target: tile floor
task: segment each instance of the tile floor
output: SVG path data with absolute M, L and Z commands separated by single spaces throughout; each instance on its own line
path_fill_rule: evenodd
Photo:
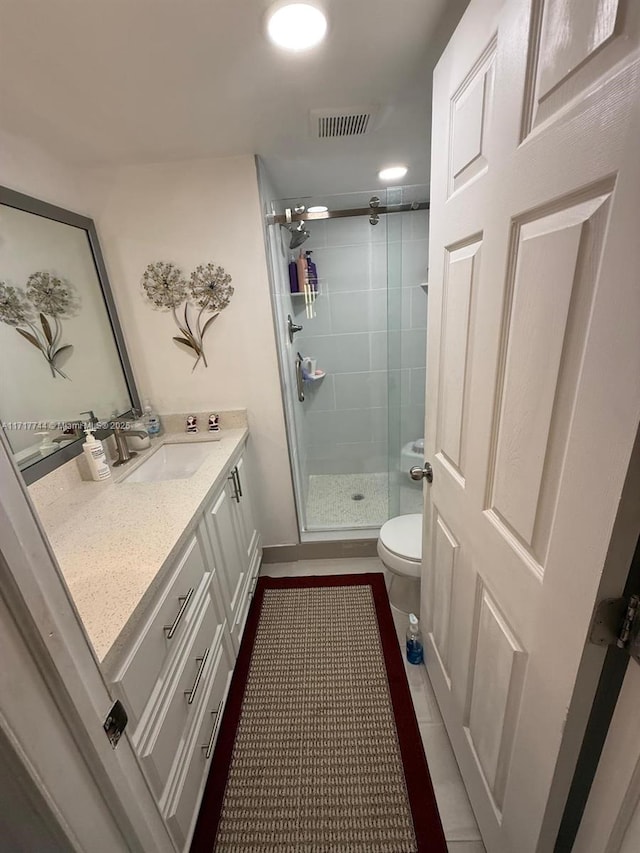
M 449 853 L 486 853 L 479 832 L 427 673 L 426 668 L 412 666 L 405 661 L 408 681 L 430 771 L 447 842 Z M 304 560 L 296 562 L 263 565 L 260 574 L 273 577 L 370 572 L 384 570 L 379 558 L 350 558 L 331 560 Z M 399 616 L 395 619 L 400 643 L 404 647 L 404 617 Z
M 397 490 L 398 514 L 422 512 L 422 490 L 406 486 L 390 485 L 388 472 L 379 473 L 345 474 L 315 474 L 309 476 L 308 491 L 306 507 L 306 526 L 308 530 L 380 527 L 389 517 L 389 488 Z M 354 500 L 354 495 L 362 496 Z
M 306 508 L 306 519 L 307 529 L 313 530 L 324 529 L 364 527 L 379 527 L 388 519 L 388 496 L 389 480 L 387 472 L 362 474 L 330 474 L 310 475 Z

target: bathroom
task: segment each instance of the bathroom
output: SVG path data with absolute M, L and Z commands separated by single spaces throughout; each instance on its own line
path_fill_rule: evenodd
M 6 655 L 0 690 L 1 832 L 7 851 L 243 850 L 245 823 L 258 834 L 263 821 L 235 814 L 217 774 L 245 790 L 260 780 L 235 757 L 263 753 L 261 772 L 277 802 L 291 765 L 269 772 L 271 760 L 308 721 L 297 706 L 303 693 L 325 714 L 331 676 L 349 702 L 360 684 L 373 706 L 342 706 L 323 743 L 329 751 L 375 743 L 376 756 L 352 767 L 374 802 L 349 812 L 355 791 L 322 780 L 301 823 L 321 829 L 329 808 L 337 849 L 373 850 L 370 832 L 401 832 L 379 850 L 510 853 L 523 850 L 628 853 L 638 812 L 637 749 L 624 747 L 637 691 L 633 639 L 623 666 L 601 638 L 587 643 L 592 612 L 600 598 L 631 594 L 637 572 L 637 334 L 636 241 L 615 243 L 637 219 L 632 145 L 639 102 L 632 80 L 640 26 L 638 11 L 616 2 L 601 13 L 555 0 L 480 0 L 407 4 L 315 2 L 303 7 L 328 21 L 317 45 L 281 49 L 267 22 L 291 3 L 140 0 L 137 5 L 0 0 L 0 282 L 28 296 L 30 326 L 3 289 L 0 374 L 0 630 Z M 268 656 L 250 655 L 268 628 L 269 602 L 285 592 L 320 600 L 317 624 L 305 607 L 276 612 L 276 648 L 254 700 L 275 740 L 242 743 L 236 721 L 253 706 L 246 670 Z M 111 472 L 95 483 L 80 424 L 95 427 Z M 69 282 L 76 303 L 42 301 L 42 270 Z M 425 663 L 406 661 L 409 611 L 419 615 Z M 289 266 L 301 253 L 315 264 L 305 286 L 292 287 Z M 180 299 L 159 294 L 158 264 L 172 263 Z M 288 849 L 327 850 L 326 843 L 299 833 Z M 608 476 L 594 495 L 588 478 L 595 456 Z M 279 681 L 278 709 L 259 703 Z M 563 623 L 562 644 L 544 627 Z M 597 684 L 618 678 L 607 698 Z M 601 278 L 618 298 L 603 300 Z M 567 39 L 553 41 L 563 19 Z

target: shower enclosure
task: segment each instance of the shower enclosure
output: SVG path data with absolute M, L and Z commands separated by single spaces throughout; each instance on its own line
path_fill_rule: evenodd
M 422 486 L 408 478 L 408 466 L 422 463 L 426 353 L 428 236 L 428 206 L 424 186 L 335 196 L 273 200 L 267 206 L 269 260 L 272 268 L 272 295 L 299 525 L 302 540 L 373 537 L 389 516 L 422 510 Z M 317 284 L 300 282 L 298 292 L 292 292 L 288 264 L 309 253 L 317 271 Z M 313 212 L 321 205 L 328 210 Z

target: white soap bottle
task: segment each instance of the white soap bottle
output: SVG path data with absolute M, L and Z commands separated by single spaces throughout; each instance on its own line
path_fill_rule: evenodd
M 85 431 L 87 438 L 83 446 L 83 451 L 87 461 L 92 478 L 97 481 L 109 479 L 111 472 L 106 457 L 102 442 L 95 438 L 91 429 L 86 429 Z

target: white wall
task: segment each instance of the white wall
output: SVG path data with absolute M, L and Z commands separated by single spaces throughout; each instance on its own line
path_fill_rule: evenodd
M 23 138 L 17 137 L 0 130 L 0 185 L 33 196 L 42 200 L 91 217 L 91 201 L 83 172 L 75 169 L 51 156 L 41 148 Z
M 142 395 L 149 397 L 160 413 L 248 408 L 258 518 L 266 545 L 293 543 L 298 539 L 276 354 L 256 172 L 252 156 L 115 168 L 93 173 L 93 210 L 125 338 Z M 214 322 L 205 339 L 208 369 L 201 364 L 192 372 L 193 359 L 171 340 L 177 332 L 171 313 L 155 311 L 145 298 L 139 281 L 146 266 L 156 260 L 175 261 L 187 274 L 198 264 L 211 261 L 221 265 L 232 275 L 235 291 L 230 304 Z

